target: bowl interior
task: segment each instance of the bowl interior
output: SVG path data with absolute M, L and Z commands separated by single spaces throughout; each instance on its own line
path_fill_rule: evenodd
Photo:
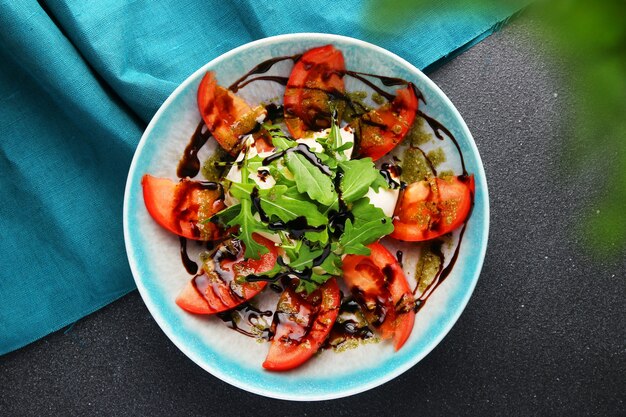
M 269 397 L 296 400 L 318 400 L 342 397 L 363 391 L 386 382 L 414 365 L 437 345 L 459 317 L 471 294 L 478 278 L 486 248 L 488 228 L 488 197 L 483 167 L 473 139 L 461 117 L 447 97 L 421 72 L 402 59 L 376 46 L 346 37 L 318 34 L 297 34 L 268 38 L 242 46 L 210 62 L 193 74 L 175 90 L 154 117 L 144 134 L 135 154 L 127 181 L 124 208 L 124 230 L 129 261 L 139 291 L 154 318 L 169 338 L 191 359 L 215 376 L 242 389 Z M 261 368 L 268 347 L 227 328 L 218 319 L 191 315 L 178 308 L 174 302 L 175 297 L 190 277 L 181 266 L 178 238 L 157 226 L 145 209 L 142 195 L 141 178 L 145 173 L 175 179 L 177 163 L 200 119 L 196 104 L 196 90 L 205 71 L 215 71 L 219 85 L 229 85 L 259 62 L 273 57 L 291 55 L 331 42 L 343 52 L 347 69 L 403 78 L 413 82 L 424 94 L 427 104 L 419 108 L 445 125 L 458 141 L 468 172 L 474 174 L 476 182 L 475 203 L 453 271 L 430 298 L 417 315 L 414 330 L 406 345 L 396 353 L 390 343 L 370 343 L 339 353 L 326 351 L 296 370 L 286 373 L 270 373 Z M 283 97 L 284 86 L 271 82 L 251 83 L 238 93 L 251 104 Z M 458 154 L 451 141 L 435 141 L 424 146 L 443 147 L 449 157 L 442 169 L 450 168 L 460 173 Z M 271 74 L 288 76 L 292 63 L 288 59 L 272 68 Z M 211 140 L 201 151 L 200 160 L 212 153 L 216 145 Z M 345 79 L 348 92 L 363 89 L 356 80 Z

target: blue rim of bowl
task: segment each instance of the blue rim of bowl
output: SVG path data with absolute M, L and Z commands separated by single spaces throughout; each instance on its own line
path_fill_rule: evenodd
M 176 88 L 156 112 L 141 138 L 131 163 L 125 189 L 123 216 L 124 236 L 129 263 L 138 289 L 149 311 L 157 323 L 172 342 L 189 358 L 211 374 L 227 383 L 252 393 L 272 398 L 297 401 L 313 401 L 335 399 L 357 394 L 379 386 L 395 378 L 415 365 L 434 349 L 449 332 L 464 310 L 472 294 L 481 271 L 486 251 L 489 228 L 489 203 L 487 186 L 483 164 L 472 136 L 460 114 L 449 99 L 437 85 L 418 69 L 404 59 L 385 49 L 370 43 L 349 37 L 339 35 L 318 33 L 294 33 L 265 38 L 242 45 L 210 61 L 192 74 Z M 142 269 L 137 259 L 137 253 L 142 248 L 135 248 L 132 243 L 132 231 L 129 224 L 131 209 L 136 209 L 136 201 L 132 201 L 131 189 L 137 178 L 136 169 L 144 146 L 158 120 L 175 98 L 195 80 L 216 64 L 250 48 L 266 47 L 270 44 L 296 40 L 305 41 L 314 40 L 320 44 L 337 42 L 350 44 L 377 52 L 402 65 L 425 85 L 436 93 L 458 122 L 475 162 L 476 191 L 474 209 L 481 207 L 483 224 L 479 232 L 480 247 L 472 261 L 471 275 L 465 289 L 454 300 L 454 310 L 449 313 L 442 326 L 437 329 L 435 336 L 430 338 L 430 342 L 415 352 L 404 352 L 403 359 L 393 361 L 392 366 L 381 371 L 375 376 L 361 383 L 336 386 L 333 381 L 324 391 L 296 392 L 285 390 L 272 390 L 271 385 L 265 386 L 251 382 L 232 370 L 225 371 L 223 366 L 211 364 L 205 357 L 201 356 L 197 344 L 191 347 L 182 336 L 173 330 L 171 320 L 165 316 L 155 303 L 142 278 Z M 315 378 L 314 383 L 329 383 Z

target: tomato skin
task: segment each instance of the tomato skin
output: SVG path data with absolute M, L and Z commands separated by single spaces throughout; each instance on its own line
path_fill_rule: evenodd
M 345 65 L 342 52 L 336 49 L 331 44 L 311 49 L 304 53 L 296 63 L 293 68 L 287 83 L 283 101 L 285 117 L 285 123 L 292 136 L 296 139 L 304 137 L 309 130 L 316 131 L 330 127 L 331 121 L 331 114 L 328 103 L 330 94 L 343 94 L 345 90 L 343 79 L 343 75 L 345 71 Z
M 359 157 L 371 157 L 374 161 L 389 153 L 398 144 L 402 141 L 413 124 L 418 107 L 418 99 L 412 84 L 397 91 L 393 101 L 365 114 L 357 122 L 359 135 L 358 152 Z
M 217 225 L 203 220 L 225 208 L 221 189 L 208 189 L 202 183 L 185 179 L 177 183 L 169 179 L 154 177 L 147 174 L 142 177 L 142 185 L 144 201 L 148 212 L 158 224 L 171 232 L 189 239 L 198 240 L 214 240 L 220 237 L 222 233 Z
M 204 266 L 202 271 L 188 282 L 176 299 L 176 304 L 186 311 L 197 314 L 214 314 L 231 309 L 256 296 L 268 283 L 264 281 L 239 284 L 232 282 L 239 276 L 245 276 L 253 273 L 258 274 L 268 271 L 275 265 L 278 255 L 277 250 L 273 242 L 255 233 L 252 237 L 259 243 L 267 247 L 270 251 L 262 255 L 259 260 L 249 259 L 244 259 L 245 248 L 241 242 L 237 247 L 235 256 L 227 256 L 225 260 L 218 257 L 224 253 L 233 254 L 231 248 L 223 249 L 227 243 L 223 243 L 218 247 L 213 259 L 209 260 L 208 272 Z M 232 288 L 236 288 L 239 293 L 234 292 Z M 222 254 L 218 252 L 222 250 Z
M 197 94 L 197 102 L 200 113 L 207 127 L 220 145 L 233 156 L 238 155 L 240 148 L 240 136 L 248 133 L 253 130 L 257 123 L 256 118 L 267 113 L 263 105 L 252 108 L 242 99 L 229 90 L 218 85 L 213 72 L 207 72 L 201 81 Z
M 331 278 L 317 290 L 309 295 L 298 293 L 291 287 L 287 287 L 279 300 L 276 314 L 290 315 L 291 319 L 281 321 L 277 324 L 275 335 L 266 358 L 263 364 L 264 368 L 271 371 L 288 371 L 301 365 L 313 356 L 320 348 L 328 336 L 337 317 L 341 298 L 340 291 L 335 278 Z M 292 320 L 312 322 L 307 330 Z M 321 297 L 317 305 L 310 302 L 317 297 Z
M 466 220 L 471 210 L 475 188 L 474 177 L 470 175 L 447 178 L 434 178 L 410 184 L 400 194 L 394 214 L 394 230 L 390 236 L 400 240 L 409 241 L 423 241 L 433 239 L 448 233 L 462 225 Z
M 375 328 L 383 339 L 393 338 L 394 347 L 396 351 L 402 347 L 410 335 L 413 328 L 415 317 L 415 312 L 413 308 L 415 304 L 414 298 L 401 266 L 393 255 L 381 243 L 373 243 L 367 246 L 371 251 L 370 256 L 358 255 L 347 255 L 343 260 L 343 272 L 344 280 L 358 303 L 368 323 Z

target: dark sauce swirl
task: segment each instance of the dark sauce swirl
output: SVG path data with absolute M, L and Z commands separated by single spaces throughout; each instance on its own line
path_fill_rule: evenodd
M 187 250 L 187 240 L 184 236 L 179 236 L 180 246 L 180 250 L 181 260 L 187 272 L 191 275 L 195 275 L 198 271 L 198 267 L 197 263 L 191 260 L 188 255 Z
M 198 157 L 198 152 L 204 145 L 211 136 L 211 132 L 207 129 L 202 129 L 206 127 L 202 120 L 198 125 L 195 131 L 185 149 L 183 155 L 178 164 L 177 169 L 177 176 L 180 178 L 190 177 L 191 178 L 195 177 L 199 172 L 201 167 L 200 161 Z
M 314 166 L 320 170 L 324 174 L 330 176 L 332 175 L 330 168 L 321 161 L 316 155 L 307 145 L 303 143 L 299 143 L 297 146 L 278 152 L 263 159 L 262 164 L 264 166 L 266 166 L 290 153 L 297 153 L 301 155 L 309 162 Z

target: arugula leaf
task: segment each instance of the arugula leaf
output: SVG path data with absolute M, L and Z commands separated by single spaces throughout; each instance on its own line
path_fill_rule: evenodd
M 301 240 L 294 241 L 295 243 L 286 237 L 286 234 L 281 234 L 282 245 L 280 245 L 289 260 L 296 259 L 298 255 L 297 255 L 303 243 Z
M 226 208 L 215 214 L 210 218 L 204 221 L 205 223 L 210 221 L 217 220 L 224 224 L 228 224 L 234 218 L 238 215 L 241 209 L 240 204 L 236 204 Z
M 302 198 L 298 193 L 294 193 L 295 187 L 289 188 L 284 185 L 276 185 L 271 189 L 265 190 L 261 190 L 259 194 L 262 208 L 268 216 L 276 216 L 281 220 L 286 222 L 302 216 L 306 217 L 308 225 L 315 227 L 327 224 L 329 218 L 320 213 L 316 205 Z
M 306 280 L 300 280 L 296 289 L 296 292 L 301 292 L 306 291 L 307 295 L 311 293 L 317 289 L 318 285 L 310 281 Z
M 315 243 L 319 243 L 323 246 L 324 246 L 328 243 L 329 239 L 328 227 L 321 231 L 313 231 L 305 232 L 305 238 L 309 241 Z
M 261 255 L 270 251 L 264 245 L 260 244 L 253 239 L 253 233 L 258 232 L 270 232 L 265 224 L 255 218 L 252 212 L 252 202 L 249 195 L 251 192 L 251 185 L 248 177 L 249 169 L 248 164 L 249 160 L 244 156 L 241 167 L 241 183 L 232 183 L 230 191 L 235 197 L 240 199 L 239 208 L 239 213 L 225 224 L 232 226 L 239 226 L 239 231 L 236 237 L 243 242 L 245 246 L 245 258 L 259 259 Z
M 393 230 L 393 225 L 391 219 L 385 215 L 382 209 L 374 206 L 370 203 L 368 198 L 362 198 L 355 203 L 352 208 L 352 213 L 354 217 L 354 221 L 347 219 L 343 235 L 339 239 L 340 248 L 344 254 L 351 254 L 370 255 L 370 250 L 364 246 L 377 240 L 381 237 L 390 234 Z
M 339 276 L 342 272 L 341 267 L 342 266 L 341 257 L 333 251 L 326 257 L 326 259 L 318 266 L 328 274 L 335 276 Z M 335 243 L 332 245 L 335 247 L 339 246 Z
M 268 248 L 254 240 L 252 236 L 254 232 L 270 232 L 266 225 L 254 217 L 251 210 L 251 201 L 248 199 L 242 199 L 239 205 L 240 209 L 239 214 L 230 220 L 227 224 L 231 226 L 239 226 L 239 231 L 237 234 L 237 238 L 243 242 L 245 246 L 245 258 L 259 259 L 261 255 L 268 252 Z
M 336 169 L 338 165 L 338 161 L 334 158 L 324 153 L 316 153 L 316 155 L 321 161 L 324 165 L 328 166 L 331 170 L 335 170 Z
M 302 216 L 306 217 L 308 225 L 315 227 L 327 224 L 329 218 L 320 213 L 316 205 L 297 192 L 296 187 L 288 187 L 285 185 L 277 185 L 269 189 L 259 190 L 259 198 L 263 211 L 269 216 L 276 216 L 281 220 L 286 222 Z M 250 200 L 250 196 L 255 185 L 251 184 L 232 183 L 230 193 L 236 198 L 240 200 Z
M 387 181 L 379 171 L 379 174 L 377 178 L 372 182 L 371 187 L 375 192 L 379 192 L 380 188 L 386 189 L 390 189 L 388 182 L 387 184 Z
M 344 143 L 341 134 L 339 122 L 338 111 L 339 110 L 336 103 L 329 103 L 332 116 L 331 127 L 327 136 L 316 138 L 317 142 L 321 144 L 327 153 L 328 157 L 333 159 L 334 162 L 339 161 L 344 161 L 348 159 L 344 152 L 354 146 L 353 142 Z
M 339 162 L 339 165 L 343 171 L 344 175 L 340 184 L 342 192 L 342 199 L 347 203 L 355 201 L 367 194 L 371 184 L 375 182 L 378 177 L 382 177 L 379 172 L 375 167 L 372 158 L 366 158 Z
M 332 204 L 337 197 L 331 177 L 322 172 L 302 155 L 292 152 L 285 155 L 286 165 L 293 174 L 296 181 L 297 190 L 301 193 L 306 193 L 311 198 L 326 206 Z
M 232 183 L 229 191 L 231 195 L 239 200 L 247 199 L 249 200 L 253 189 L 255 186 L 254 184 Z
M 344 144 L 337 148 L 337 152 L 343 154 L 343 152 L 354 147 L 354 142 L 346 142 L 348 143 L 344 143 Z
M 331 123 L 331 129 L 328 138 L 334 148 L 335 152 L 339 152 L 339 149 L 343 144 L 341 135 L 338 120 L 336 120 L 336 108 L 331 110 L 333 115 Z M 339 154 L 338 156 L 343 156 L 343 154 Z
M 313 250 L 307 245 L 303 244 L 300 249 L 297 256 L 298 257 L 289 263 L 289 267 L 298 271 L 302 271 L 306 268 L 312 267 L 313 260 L 319 256 L 323 253 L 323 249 Z
M 326 274 L 322 275 L 314 273 L 312 273 L 310 280 L 300 280 L 300 281 L 296 290 L 297 292 L 305 291 L 309 294 L 317 289 L 320 285 L 324 284 L 327 280 L 331 278 L 331 276 Z

